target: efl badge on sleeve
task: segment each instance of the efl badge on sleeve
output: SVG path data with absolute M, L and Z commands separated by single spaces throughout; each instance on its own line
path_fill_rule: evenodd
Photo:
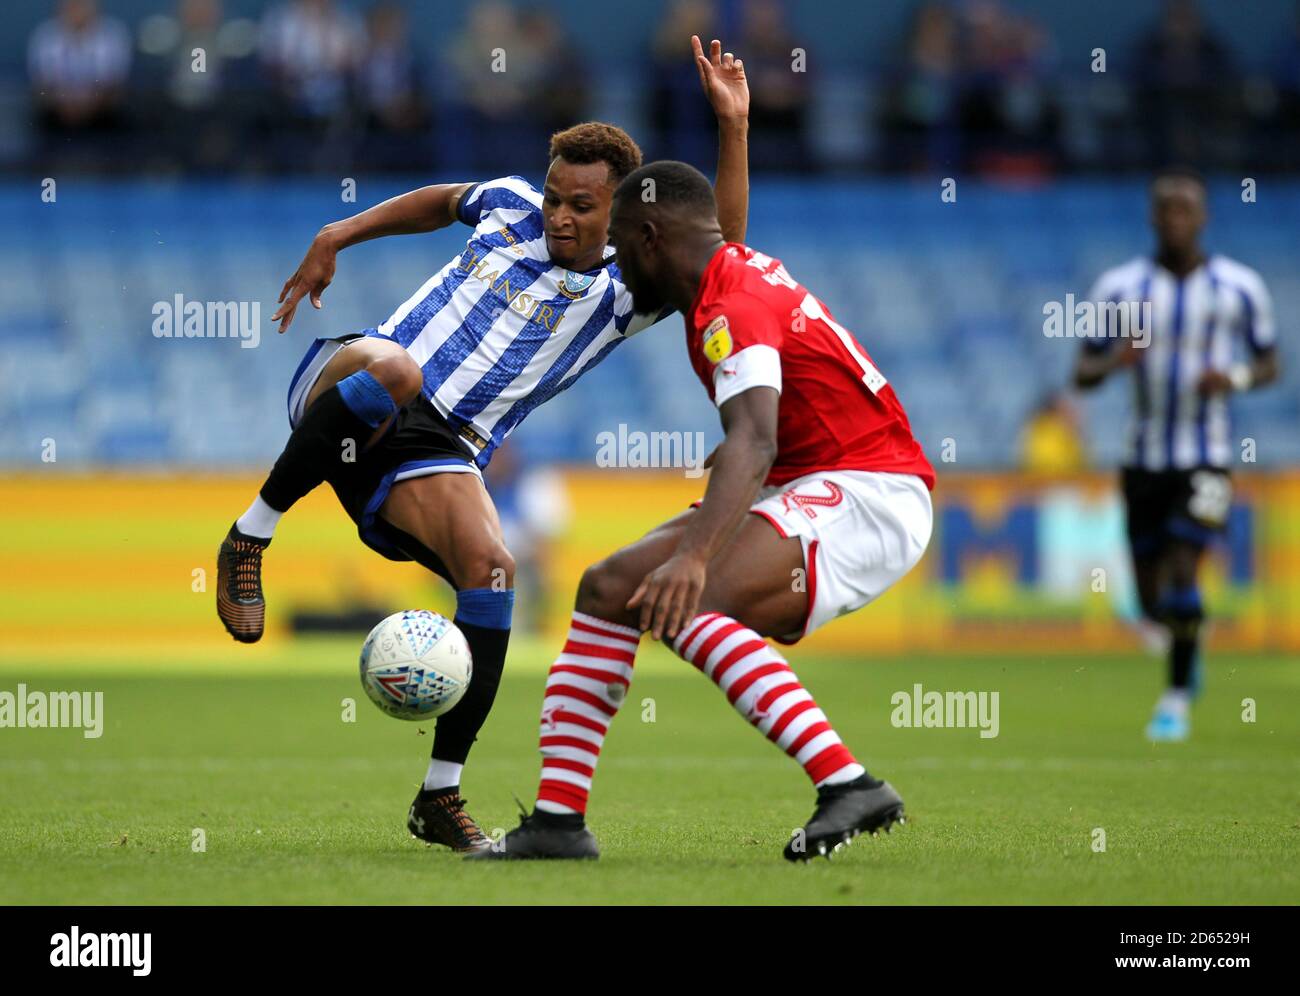
M 710 362 L 717 364 L 731 354 L 733 346 L 726 317 L 721 315 L 716 318 L 705 328 L 702 338 L 702 344 L 703 352 Z

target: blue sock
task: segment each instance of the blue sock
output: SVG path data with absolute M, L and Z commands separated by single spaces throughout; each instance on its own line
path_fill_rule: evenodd
M 475 626 L 489 629 L 508 630 L 511 626 L 515 593 L 513 589 L 497 590 L 490 588 L 464 589 L 457 592 L 457 609 L 455 619 L 457 623 L 465 622 Z
M 464 764 L 473 742 L 491 710 L 499 686 L 507 651 L 515 593 L 512 589 L 499 591 L 489 588 L 459 590 L 457 594 L 457 610 L 454 621 L 465 637 L 471 651 L 472 669 L 470 685 L 460 702 L 439 719 L 435 731 L 432 755 L 435 759 Z
M 1201 679 L 1199 663 L 1199 632 L 1204 613 L 1201 595 L 1198 587 L 1191 585 L 1170 589 L 1161 600 L 1162 613 L 1169 626 L 1172 637 L 1169 666 L 1171 687 L 1184 689 L 1195 695 L 1199 689 Z
M 361 370 L 343 379 L 336 385 L 344 402 L 354 415 L 372 427 L 376 427 L 383 421 L 395 413 L 397 409 L 394 401 L 387 391 L 368 371 Z

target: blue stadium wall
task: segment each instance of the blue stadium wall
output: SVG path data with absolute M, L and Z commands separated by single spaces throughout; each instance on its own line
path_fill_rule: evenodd
M 277 336 L 269 320 L 280 288 L 321 225 L 437 176 L 371 182 L 362 177 L 355 203 L 343 203 L 339 183 L 322 180 L 249 184 L 59 180 L 48 203 L 37 179 L 0 185 L 0 447 L 0 466 L 40 465 L 43 439 L 56 438 L 61 467 L 166 465 L 193 469 L 259 467 L 278 452 L 287 430 L 284 411 L 287 381 L 313 337 L 342 334 L 379 324 L 465 243 L 465 229 L 383 240 L 346 250 L 321 312 L 304 305 L 288 336 Z M 1068 183 L 1019 190 L 959 181 L 956 203 L 942 203 L 937 179 L 912 182 L 756 182 L 753 191 L 749 243 L 779 258 L 852 329 L 897 388 L 925 447 L 936 460 L 943 439 L 955 438 L 960 469 L 1014 467 L 1020 428 L 1041 397 L 1066 382 L 1077 343 L 1043 336 L 1043 305 L 1085 293 L 1099 272 L 1150 248 L 1142 182 Z M 716 418 L 686 362 L 681 319 L 674 317 L 613 353 L 600 368 L 532 416 L 514 439 L 535 458 L 593 465 L 599 433 L 618 429 L 704 431 L 716 441 Z M 1286 373 L 1282 384 L 1236 403 L 1238 431 L 1258 440 L 1258 462 L 1265 466 L 1300 464 L 1300 364 L 1294 355 L 1293 317 L 1300 311 L 1300 185 L 1264 181 L 1256 203 L 1244 203 L 1235 183 L 1215 185 L 1207 245 L 1260 269 L 1274 293 Z M 184 301 L 257 303 L 262 318 L 256 349 L 233 339 L 174 339 L 154 336 L 154 308 L 180 295 Z M 1118 380 L 1084 402 L 1085 430 L 1100 466 L 1120 458 L 1128 388 Z M 520 169 L 540 183 L 541 162 Z

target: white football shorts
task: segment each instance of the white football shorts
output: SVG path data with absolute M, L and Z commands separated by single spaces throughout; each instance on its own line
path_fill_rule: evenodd
M 847 470 L 815 472 L 781 485 L 765 487 L 749 511 L 766 519 L 783 537 L 798 537 L 803 545 L 809 608 L 802 632 L 787 635 L 781 642 L 792 643 L 838 617 L 868 605 L 909 572 L 924 554 L 932 534 L 933 512 L 929 490 L 919 477 L 909 474 Z

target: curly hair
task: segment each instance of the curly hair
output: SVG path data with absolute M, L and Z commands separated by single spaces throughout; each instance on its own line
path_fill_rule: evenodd
M 613 125 L 597 122 L 586 122 L 552 134 L 549 149 L 550 159 L 563 158 L 566 162 L 577 164 L 604 162 L 609 168 L 611 184 L 616 185 L 642 164 L 642 153 L 635 141 L 623 130 Z

